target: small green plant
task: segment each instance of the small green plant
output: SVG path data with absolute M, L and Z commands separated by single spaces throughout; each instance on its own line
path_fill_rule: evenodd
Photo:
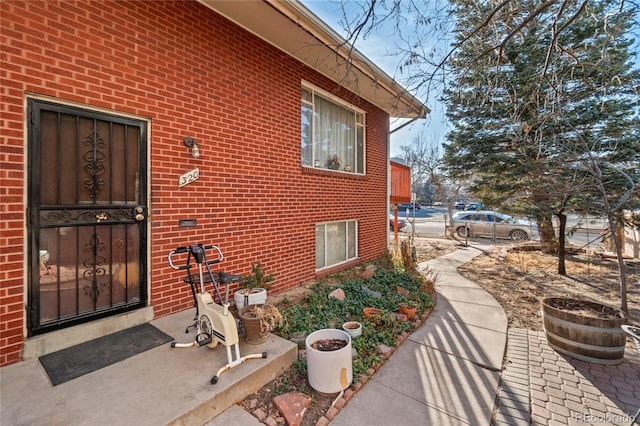
M 259 288 L 264 288 L 267 290 L 269 290 L 271 286 L 269 283 L 275 280 L 274 276 L 271 274 L 267 274 L 262 267 L 261 262 L 256 263 L 258 264 L 252 264 L 251 269 L 252 269 L 251 273 L 243 277 L 240 283 L 243 289 L 247 290 L 249 292 L 254 289 Z
M 407 299 L 405 302 L 401 302 L 401 305 L 407 308 L 418 308 L 418 303 L 411 299 Z
M 399 270 L 390 262 L 388 255 L 380 259 L 375 274 L 369 278 L 362 278 L 360 273 L 345 271 L 323 279 L 315 283 L 310 291 L 300 303 L 283 303 L 279 304 L 284 320 L 273 332 L 288 340 L 294 335 L 301 335 L 325 328 L 335 328 L 347 321 L 357 321 L 363 324 L 362 335 L 351 342 L 357 351 L 357 355 L 353 360 L 354 377 L 366 373 L 369 368 L 381 361 L 380 345 L 395 346 L 398 335 L 413 328 L 413 323 L 401 321 L 396 314 L 401 303 L 411 301 L 420 313 L 432 308 L 431 290 L 433 291 L 432 281 L 418 272 L 412 273 Z M 377 321 L 364 319 L 363 308 L 372 307 L 381 309 L 384 313 Z M 346 296 L 344 301 L 327 297 L 337 287 L 341 288 Z M 412 295 L 409 299 L 398 292 L 398 287 L 404 288 Z
M 305 393 L 308 392 L 305 385 L 298 382 L 294 378 L 301 373 L 306 373 L 306 362 L 298 360 L 293 363 L 292 367 L 283 374 L 275 379 L 276 394 L 282 394 L 294 391 Z

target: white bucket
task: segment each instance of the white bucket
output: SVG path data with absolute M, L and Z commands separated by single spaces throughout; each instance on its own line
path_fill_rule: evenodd
M 263 288 L 257 288 L 252 290 L 254 291 L 248 295 L 248 303 L 245 304 L 245 297 L 244 290 L 239 290 L 234 293 L 234 300 L 235 304 L 238 309 L 253 304 L 262 304 L 266 303 L 267 295 L 267 290 Z
M 344 331 L 336 329 L 322 329 L 311 333 L 305 340 L 306 348 L 307 366 L 308 380 L 311 387 L 319 392 L 331 394 L 339 392 L 345 389 L 349 386 L 353 379 L 352 366 L 352 348 L 350 336 Z M 338 339 L 346 341 L 347 345 L 339 350 L 331 351 L 320 351 L 312 348 L 311 345 L 316 342 L 325 339 Z

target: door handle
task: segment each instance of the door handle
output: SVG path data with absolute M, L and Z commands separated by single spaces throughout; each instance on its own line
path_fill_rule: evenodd
M 145 220 L 145 215 L 143 214 L 144 210 L 144 208 L 140 206 L 137 207 L 136 206 L 134 210 L 135 214 L 135 220 L 140 222 L 141 221 Z

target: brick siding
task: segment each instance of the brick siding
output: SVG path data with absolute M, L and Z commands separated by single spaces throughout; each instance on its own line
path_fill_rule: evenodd
M 386 140 L 389 118 L 385 112 L 339 88 L 329 80 L 194 1 L 99 1 L 11 1 L 0 2 L 0 32 L 2 115 L 0 242 L 0 366 L 19 361 L 25 325 L 25 220 L 26 138 L 25 99 L 30 95 L 150 119 L 150 301 L 158 317 L 193 307 L 190 293 L 178 274 L 168 268 L 166 257 L 169 250 L 186 243 L 205 242 L 220 245 L 226 257 L 222 267 L 228 272 L 247 273 L 251 263 L 259 261 L 277 278 L 273 291 L 281 291 L 315 279 L 315 223 L 333 220 L 355 219 L 359 221 L 359 255 L 362 260 L 371 260 L 385 251 L 388 216 L 386 209 Z M 300 87 L 303 79 L 346 99 L 367 112 L 366 177 L 309 172 L 300 166 Z M 178 176 L 198 166 L 201 178 L 193 183 L 178 189 Z M 188 135 L 198 140 L 203 155 L 193 159 L 181 140 Z M 198 219 L 196 228 L 178 228 L 179 219 Z

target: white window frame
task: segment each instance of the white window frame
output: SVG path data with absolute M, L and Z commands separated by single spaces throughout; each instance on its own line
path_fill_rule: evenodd
M 334 221 L 318 223 L 315 225 L 316 243 L 316 271 L 320 271 L 340 265 L 354 260 L 358 258 L 358 229 L 359 231 L 358 221 L 354 219 L 347 219 L 349 220 Z M 345 248 L 344 246 L 345 259 L 331 264 L 328 264 L 330 244 L 327 244 L 327 240 L 328 236 L 327 231 L 327 225 L 340 224 L 345 222 Z M 350 234 L 350 227 L 355 227 L 354 237 L 355 241 L 353 241 L 354 251 L 353 256 L 349 257 L 349 250 L 350 242 L 349 238 Z M 323 252 L 319 253 L 318 242 L 318 227 L 324 227 L 323 232 L 323 242 L 322 246 Z M 318 267 L 317 257 L 320 253 L 322 255 L 324 266 Z
M 342 99 L 335 96 L 305 81 L 302 81 L 301 90 L 306 90 L 311 92 L 311 101 L 306 100 L 301 96 L 301 106 L 305 105 L 311 109 L 311 116 L 312 120 L 310 137 L 311 153 L 311 158 L 306 165 L 301 157 L 302 165 L 305 167 L 322 169 L 334 172 L 361 175 L 366 175 L 366 112 Z M 315 158 L 316 149 L 313 149 L 313 145 L 316 138 L 314 118 L 316 113 L 315 108 L 315 99 L 316 95 L 321 97 L 330 102 L 354 113 L 355 132 L 354 137 L 354 163 L 351 171 L 345 170 L 344 159 L 340 159 L 342 163 L 339 170 L 334 170 L 327 167 L 328 158 Z M 362 135 L 362 153 L 359 152 L 358 141 L 359 130 Z M 359 154 L 361 154 L 362 159 L 361 170 L 356 170 Z M 301 155 L 304 155 L 304 150 Z

